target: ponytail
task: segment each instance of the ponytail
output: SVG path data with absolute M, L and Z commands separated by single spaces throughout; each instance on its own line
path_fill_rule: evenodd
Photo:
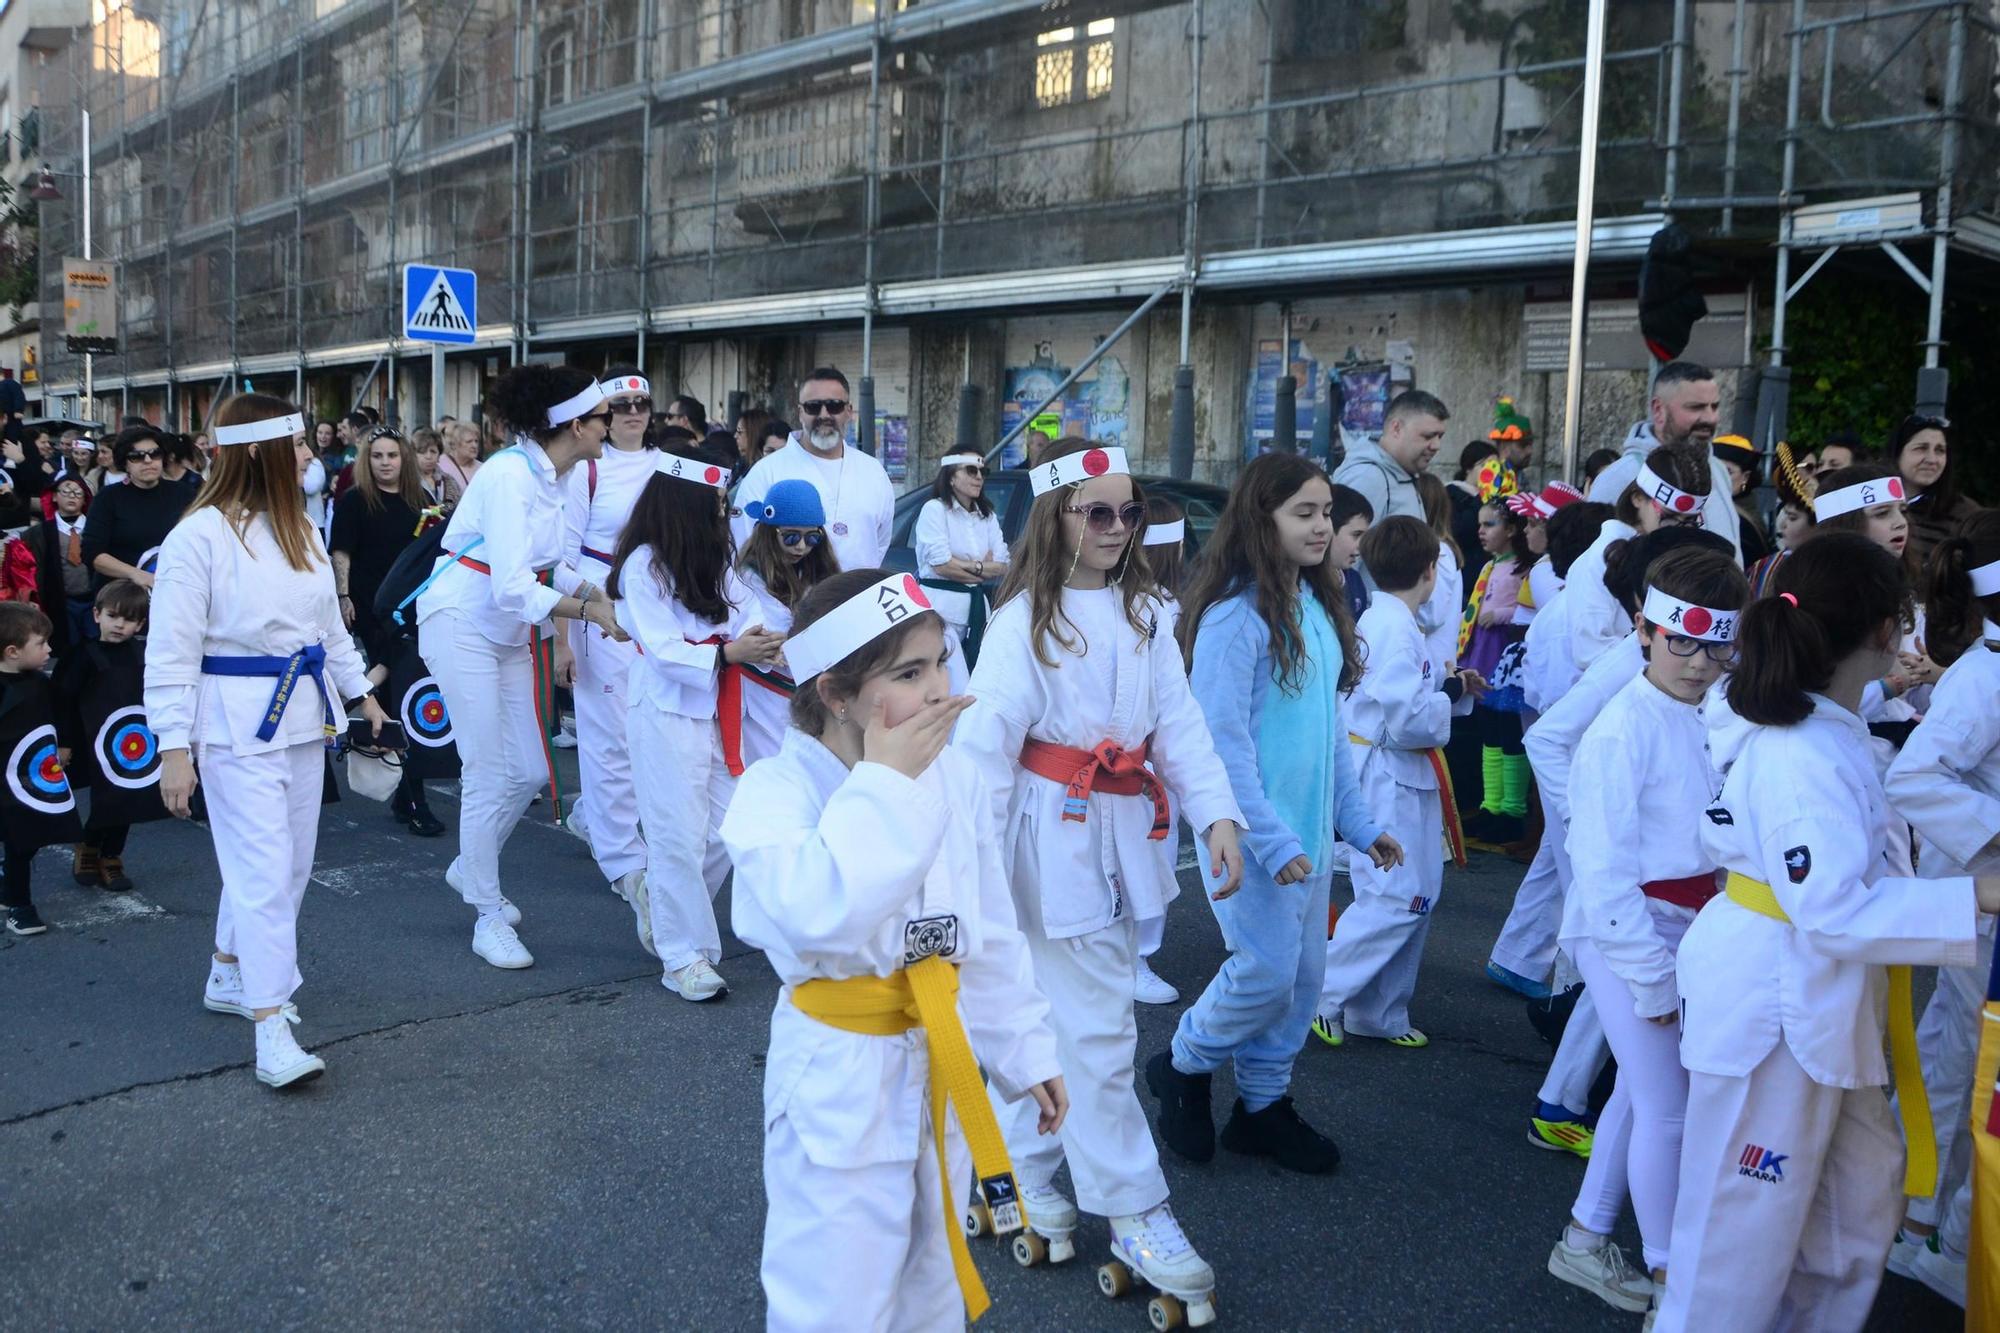
M 2000 510 L 1981 510 L 1962 521 L 1956 533 L 1938 544 L 1931 554 L 1925 591 L 1926 645 L 1929 656 L 1941 666 L 1949 666 L 1983 635 L 1983 621 L 1989 617 L 2000 621 L 2000 593 L 1981 598 L 1974 596 L 1971 570 L 2000 559 Z
M 1730 707 L 1747 721 L 1766 726 L 1790 726 L 1804 720 L 1813 711 L 1809 695 L 1827 689 L 1840 662 L 1863 646 L 1884 621 L 1894 618 L 1909 622 L 1909 591 L 1900 563 L 1886 550 L 1861 534 L 1819 531 L 1778 565 L 1771 581 L 1774 593 L 1751 604 L 1738 624 L 1739 661 L 1726 689 Z

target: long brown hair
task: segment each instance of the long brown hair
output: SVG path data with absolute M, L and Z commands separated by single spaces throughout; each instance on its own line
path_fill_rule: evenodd
M 808 590 L 840 570 L 833 547 L 823 534 L 819 545 L 810 549 L 796 562 L 786 557 L 780 541 L 778 528 L 760 522 L 755 524 L 738 557 L 738 568 L 753 572 L 782 604 L 795 610 Z
M 362 497 L 370 513 L 380 513 L 383 509 L 382 491 L 375 480 L 368 456 L 375 444 L 381 439 L 392 439 L 397 443 L 400 462 L 396 492 L 413 513 L 421 512 L 429 502 L 421 488 L 415 452 L 411 442 L 392 428 L 380 427 L 373 430 L 365 437 L 353 469 L 353 487 Z
M 326 557 L 305 510 L 293 439 L 290 435 L 253 444 L 219 446 L 214 450 L 213 463 L 187 515 L 204 508 L 217 508 L 242 541 L 249 515 L 267 514 L 276 540 L 291 568 L 304 572 Z M 250 423 L 296 413 L 296 406 L 271 394 L 245 393 L 226 400 L 216 411 L 212 423 L 217 428 Z
M 1315 479 L 1334 489 L 1323 467 L 1303 455 L 1275 452 L 1257 457 L 1237 478 L 1215 529 L 1195 563 L 1177 632 L 1184 658 L 1190 666 L 1201 618 L 1212 606 L 1254 587 L 1256 611 L 1267 627 L 1276 682 L 1290 694 L 1304 687 L 1307 655 L 1298 588 L 1301 582 L 1312 591 L 1336 629 L 1343 660 L 1337 686 L 1342 693 L 1351 690 L 1360 678 L 1363 658 L 1346 602 L 1344 583 L 1327 561 L 1289 573 L 1292 567 L 1284 558 L 1273 514 L 1304 486 Z
M 1901 562 L 1866 536 L 1854 532 L 1826 531 L 1824 525 L 1774 568 L 1770 594 L 1752 603 L 1739 620 L 1737 635 L 1740 659 L 1727 684 L 1728 703 L 1740 717 L 1762 726 L 1789 726 L 1802 721 L 1813 711 L 1809 694 L 1826 689 L 1841 661 L 1859 648 L 1885 621 L 1895 618 L 1907 627 L 1910 619 L 1910 592 Z
M 1949 666 L 1984 635 L 1983 620 L 2000 621 L 2000 592 L 1981 597 L 1974 594 L 1971 570 L 2000 560 L 2000 510 L 1978 510 L 1961 521 L 1953 535 L 1936 545 L 1930 557 L 1925 600 L 1927 654 L 1941 666 Z
M 1030 599 L 1031 637 L 1038 662 L 1052 668 L 1058 665 L 1050 642 L 1080 656 L 1089 650 L 1081 630 L 1061 614 L 1062 591 L 1077 562 L 1078 552 L 1063 539 L 1062 512 L 1081 486 L 1058 487 L 1033 501 L 1024 532 L 996 600 L 996 606 L 1025 591 Z M 1143 609 L 1155 583 L 1143 549 L 1143 526 L 1131 532 L 1122 564 L 1107 573 L 1107 582 L 1121 588 L 1123 616 L 1136 633 L 1145 636 L 1151 631 Z M 1044 449 L 1035 460 L 1041 464 L 1103 446 L 1079 436 L 1066 436 Z M 1134 500 L 1143 505 L 1147 500 L 1135 478 L 1132 482 Z

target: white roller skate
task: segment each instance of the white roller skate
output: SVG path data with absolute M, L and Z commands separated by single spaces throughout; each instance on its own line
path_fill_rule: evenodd
M 1118 1298 L 1128 1293 L 1136 1281 L 1143 1282 L 1160 1292 L 1148 1302 L 1148 1315 L 1153 1329 L 1164 1331 L 1183 1326 L 1203 1327 L 1216 1321 L 1213 1270 L 1196 1252 L 1165 1202 L 1144 1214 L 1110 1218 L 1112 1260 L 1098 1269 L 1098 1287 L 1107 1297 Z
M 1022 1184 L 1019 1190 L 1027 1227 L 1013 1236 L 1010 1252 L 1021 1267 L 1032 1267 L 1044 1262 L 1060 1264 L 1075 1258 L 1073 1236 L 1079 1216 L 1073 1203 L 1050 1183 L 1038 1186 Z

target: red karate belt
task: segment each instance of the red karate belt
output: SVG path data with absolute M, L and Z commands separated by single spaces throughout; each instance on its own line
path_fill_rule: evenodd
M 1087 801 L 1093 790 L 1116 795 L 1142 795 L 1150 798 L 1154 806 L 1154 822 L 1148 840 L 1164 840 L 1170 831 L 1169 808 L 1165 790 L 1153 773 L 1145 767 L 1150 740 L 1129 751 L 1108 740 L 1087 751 L 1032 739 L 1026 740 L 1019 761 L 1028 772 L 1064 785 L 1066 792 L 1062 820 L 1082 823 L 1087 821 Z
M 719 653 L 718 658 L 721 664 L 717 704 L 717 716 L 726 766 L 732 776 L 740 777 L 745 769 L 742 757 L 742 734 L 743 718 L 742 685 L 747 672 L 742 665 L 727 662 Z M 702 640 L 687 640 L 691 645 L 723 647 L 728 641 L 718 634 Z
M 558 824 L 563 823 L 564 808 L 551 739 L 561 725 L 554 676 L 554 636 L 544 636 L 534 626 L 528 646 L 533 672 L 534 702 L 549 781 L 553 819 Z M 482 575 L 491 576 L 491 565 L 460 553 L 445 551 L 447 557 Z M 537 571 L 536 581 L 544 586 L 552 586 L 552 570 Z
M 1692 910 L 1698 911 L 1718 893 L 1715 871 L 1680 878 L 1645 882 L 1640 887 L 1644 896 Z
M 1442 748 L 1433 747 L 1423 751 L 1431 767 L 1437 783 L 1441 802 L 1443 825 L 1448 846 L 1454 865 L 1463 869 L 1468 863 L 1463 828 L 1447 761 Z

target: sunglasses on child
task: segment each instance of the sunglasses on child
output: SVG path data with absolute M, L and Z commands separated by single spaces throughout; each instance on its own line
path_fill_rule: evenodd
M 1100 534 L 1112 532 L 1115 524 L 1121 523 L 1128 530 L 1136 530 L 1145 519 L 1145 506 L 1137 501 L 1118 507 L 1105 503 L 1064 506 L 1065 512 L 1081 514 L 1089 531 Z
M 1705 654 L 1709 660 L 1726 668 L 1732 667 L 1737 663 L 1739 655 L 1737 645 L 1732 642 L 1716 642 L 1669 634 L 1664 636 L 1668 652 L 1676 658 L 1690 658 L 1699 653 Z
M 823 542 L 826 537 L 822 528 L 810 529 L 780 529 L 777 535 L 781 544 L 788 548 L 796 547 L 802 544 L 808 550 L 815 548 Z

